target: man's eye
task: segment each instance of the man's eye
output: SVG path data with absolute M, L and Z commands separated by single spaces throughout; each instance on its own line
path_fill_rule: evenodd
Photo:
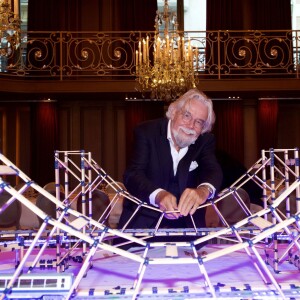
M 191 115 L 187 112 L 185 112 L 184 116 L 187 118 Z
M 201 127 L 203 127 L 204 123 L 203 121 L 197 120 L 199 121 L 195 121 L 196 125 L 196 126 Z

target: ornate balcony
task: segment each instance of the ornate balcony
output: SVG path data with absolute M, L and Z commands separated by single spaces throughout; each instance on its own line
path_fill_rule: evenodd
M 154 37 L 154 32 L 70 32 L 66 31 L 56 32 L 35 32 L 29 31 L 21 33 L 21 43 L 18 48 L 13 48 L 8 51 L 2 50 L 0 58 L 0 80 L 15 81 L 21 82 L 31 80 L 62 82 L 78 81 L 91 82 L 103 86 L 115 81 L 122 82 L 130 82 L 130 89 L 134 89 L 134 84 L 136 77 L 136 52 L 139 42 L 148 35 L 150 48 L 153 47 Z M 236 79 L 242 80 L 249 79 L 275 78 L 280 79 L 300 79 L 300 31 L 285 30 L 265 31 L 247 30 L 249 31 L 217 31 L 195 32 L 182 32 L 182 35 L 189 36 L 193 49 L 197 49 L 198 59 L 194 63 L 194 68 L 199 81 L 213 80 Z

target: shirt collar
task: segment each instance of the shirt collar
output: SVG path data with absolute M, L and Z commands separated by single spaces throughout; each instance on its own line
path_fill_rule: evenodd
M 172 144 L 173 142 L 171 134 L 171 120 L 168 121 L 167 136 L 167 138 Z

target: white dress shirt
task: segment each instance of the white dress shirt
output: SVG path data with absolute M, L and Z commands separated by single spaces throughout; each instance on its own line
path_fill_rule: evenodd
M 173 167 L 174 175 L 176 175 L 178 165 L 180 161 L 186 154 L 188 150 L 188 147 L 181 148 L 178 152 L 176 149 L 171 135 L 171 121 L 170 119 L 168 123 L 167 135 L 167 139 L 168 139 L 170 144 L 171 154 L 173 162 Z M 155 202 L 155 198 L 158 193 L 164 189 L 159 188 L 150 194 L 149 198 L 151 206 L 152 205 L 158 207 L 158 206 Z M 215 193 L 215 188 L 209 183 L 203 183 L 198 186 L 205 185 L 206 185 L 210 187 L 213 191 L 213 194 L 208 198 L 213 198 Z

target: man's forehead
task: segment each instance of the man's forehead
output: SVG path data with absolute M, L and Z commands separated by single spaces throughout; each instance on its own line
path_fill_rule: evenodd
M 201 119 L 206 119 L 207 117 L 208 109 L 206 105 L 201 101 L 191 98 L 183 105 L 182 110 L 183 110 L 193 115 L 193 117 Z M 199 107 L 200 106 L 202 107 Z
M 184 103 L 183 108 L 187 109 L 188 110 L 190 108 L 197 108 L 199 106 L 206 106 L 203 102 L 196 99 L 192 97 L 190 98 Z

